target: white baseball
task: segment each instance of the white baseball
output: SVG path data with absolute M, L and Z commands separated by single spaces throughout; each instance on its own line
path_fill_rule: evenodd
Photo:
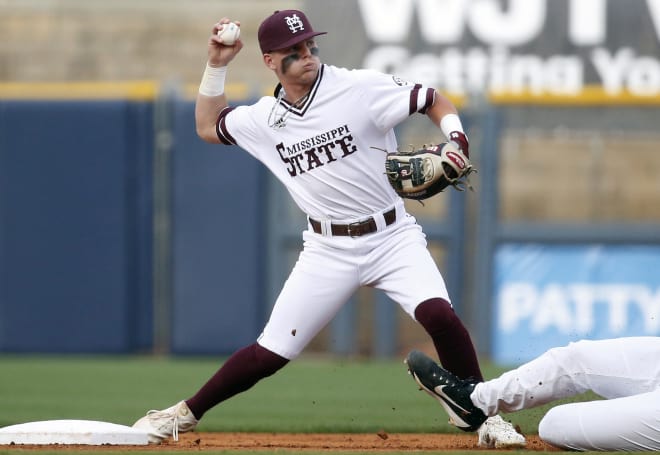
M 222 40 L 224 45 L 229 46 L 233 46 L 238 39 L 240 35 L 240 28 L 236 23 L 230 22 L 231 23 L 224 24 L 222 29 L 221 29 L 216 33 Z

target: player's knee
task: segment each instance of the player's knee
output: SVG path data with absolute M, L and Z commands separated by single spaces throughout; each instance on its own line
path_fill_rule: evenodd
M 451 327 L 458 322 L 458 317 L 449 302 L 441 298 L 434 298 L 422 302 L 415 310 L 415 318 L 427 331 L 434 332 Z
M 539 437 L 544 441 L 557 447 L 564 447 L 565 442 L 562 437 L 563 423 L 560 419 L 561 410 L 556 410 L 559 408 L 551 408 L 541 420 L 538 427 Z
M 545 442 L 559 448 L 566 450 L 577 450 L 582 451 L 595 449 L 590 445 L 599 438 L 593 435 L 589 436 L 588 432 L 593 430 L 593 422 L 585 421 L 583 416 L 584 408 L 581 403 L 568 403 L 551 408 L 541 420 L 538 427 L 539 437 Z
M 264 375 L 264 377 L 269 376 L 273 374 L 285 366 L 289 361 L 289 360 L 263 347 L 256 342 L 254 345 L 254 355 L 255 361 Z

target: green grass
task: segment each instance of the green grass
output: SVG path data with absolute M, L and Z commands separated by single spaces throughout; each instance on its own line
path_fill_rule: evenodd
M 401 361 L 357 361 L 325 360 L 303 357 L 290 364 L 277 374 L 262 381 L 247 393 L 241 394 L 209 411 L 198 427 L 199 431 L 296 432 L 375 432 L 382 429 L 388 432 L 456 432 L 447 423 L 447 416 L 437 403 L 417 388 Z M 149 409 L 164 408 L 193 394 L 220 366 L 224 359 L 204 358 L 29 356 L 0 355 L 0 427 L 32 421 L 62 419 L 98 420 L 130 425 Z M 504 416 L 528 434 L 536 434 L 538 423 L 548 406 Z M 492 365 L 483 364 L 485 377 L 493 377 L 503 370 Z
M 435 402 L 417 389 L 400 361 L 337 361 L 301 359 L 292 363 L 277 374 L 257 384 L 253 389 L 218 406 L 206 414 L 199 427 L 200 431 L 361 432 L 383 429 L 400 432 L 447 431 L 446 417 Z M 147 357 L 26 357 L 0 356 L 0 426 L 36 420 L 63 419 L 89 419 L 131 424 L 147 410 L 163 408 L 192 395 L 221 364 L 222 359 L 170 359 Z

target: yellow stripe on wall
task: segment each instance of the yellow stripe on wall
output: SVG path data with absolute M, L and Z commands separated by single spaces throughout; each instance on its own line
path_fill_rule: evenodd
M 161 84 L 155 81 L 141 81 L 109 82 L 0 82 L 0 99 L 33 100 L 88 100 L 121 99 L 140 101 L 148 101 L 156 99 L 162 88 Z M 226 91 L 228 97 L 238 99 L 245 99 L 249 93 L 246 84 L 227 84 Z M 182 97 L 194 99 L 199 85 L 182 87 Z
M 0 82 L 0 99 L 35 100 L 87 100 L 120 99 L 147 101 L 156 99 L 161 90 L 161 84 L 155 81 L 107 82 Z M 529 92 L 515 93 L 508 92 L 490 93 L 485 98 L 491 103 L 497 105 L 542 105 L 565 106 L 606 106 L 611 105 L 660 106 L 660 93 L 647 96 L 636 95 L 625 91 L 615 95 L 608 94 L 601 86 L 585 86 L 578 95 L 538 94 Z M 226 95 L 231 100 L 243 100 L 251 96 L 247 84 L 239 83 L 226 85 Z M 186 99 L 195 99 L 198 85 L 188 84 L 181 87 L 181 96 Z M 459 94 L 446 93 L 447 97 L 459 107 L 469 104 L 469 97 Z
M 16 82 L 0 83 L 0 98 L 5 99 L 32 100 L 89 100 L 112 99 L 145 100 L 152 100 L 156 98 L 160 86 L 155 81 L 132 81 L 130 82 L 51 82 L 40 83 L 28 82 Z
M 250 91 L 247 84 L 241 83 L 229 83 L 225 85 L 225 93 L 231 105 L 231 100 L 246 100 L 250 95 Z M 194 100 L 198 94 L 199 84 L 188 84 L 183 87 L 182 95 L 186 99 Z
M 491 103 L 498 105 L 524 104 L 567 106 L 597 106 L 620 105 L 656 106 L 660 105 L 660 93 L 647 96 L 636 95 L 626 91 L 613 95 L 606 92 L 602 86 L 589 85 L 584 87 L 580 93 L 576 95 L 540 94 L 535 94 L 527 92 L 519 93 L 490 93 L 487 98 Z

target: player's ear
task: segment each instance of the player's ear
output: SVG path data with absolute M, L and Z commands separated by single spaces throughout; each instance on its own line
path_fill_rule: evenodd
M 271 55 L 272 54 L 263 54 L 263 60 L 266 66 L 272 70 L 276 70 L 276 66 Z

